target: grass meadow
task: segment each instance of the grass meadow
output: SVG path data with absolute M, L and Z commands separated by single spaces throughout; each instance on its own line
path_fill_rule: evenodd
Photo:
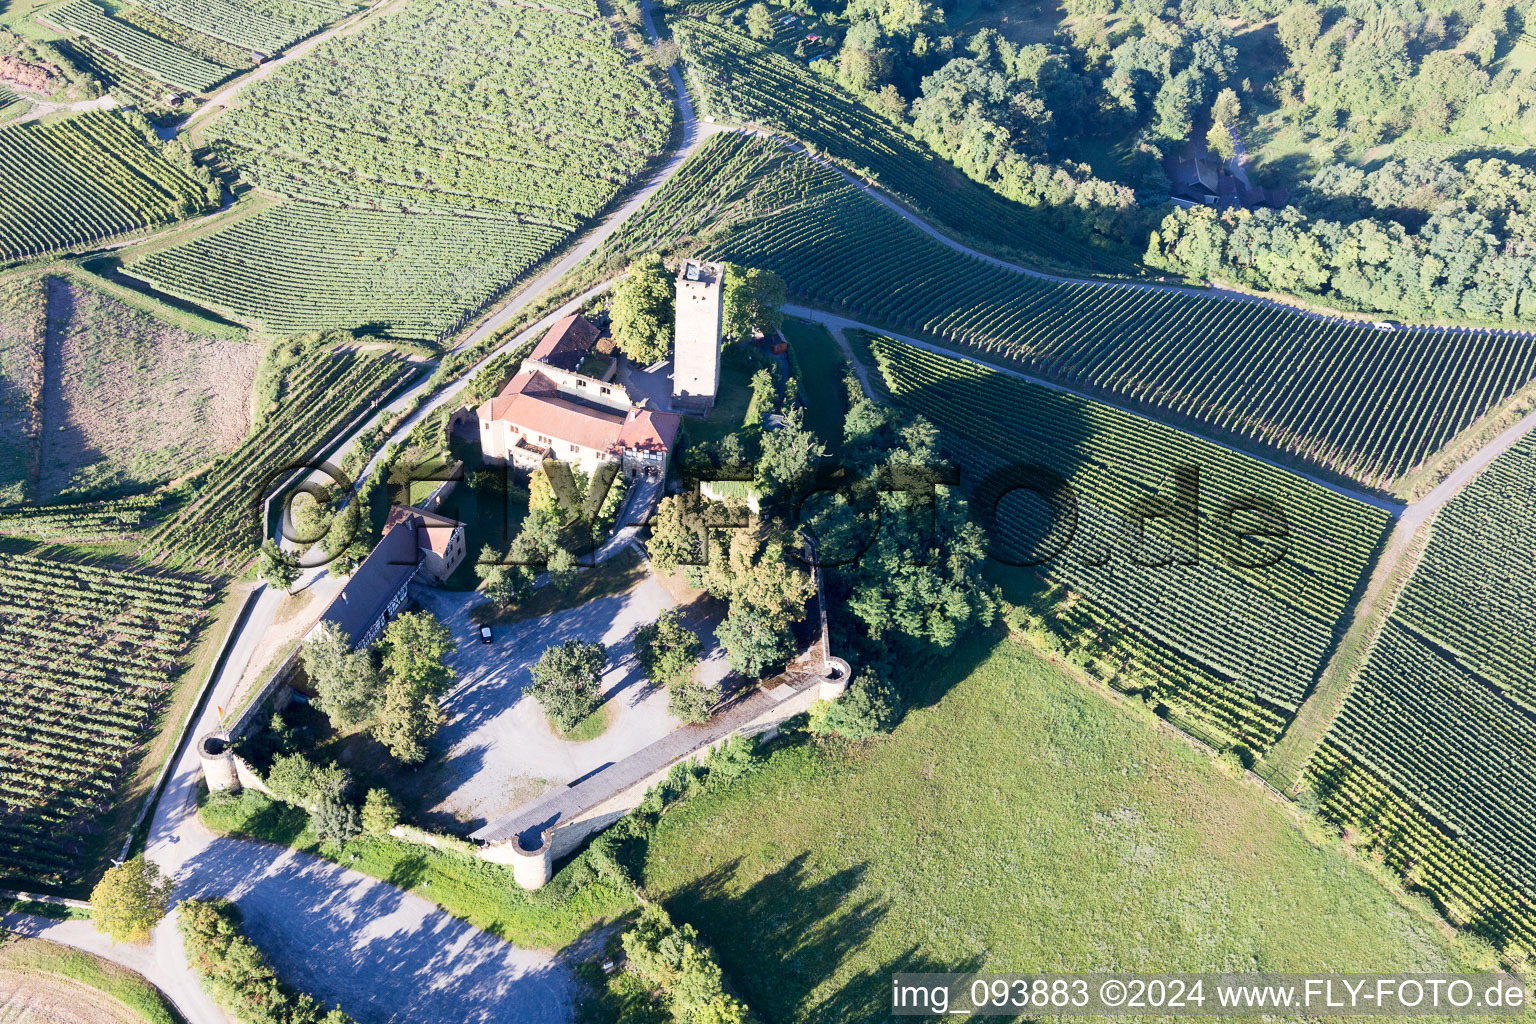
M 1481 962 L 1481 951 L 1445 934 L 1425 908 L 1389 890 L 1337 840 L 1309 827 L 1242 773 L 1161 726 L 1149 713 L 1095 692 L 1019 643 L 973 638 L 937 669 L 930 693 L 890 737 L 859 746 L 794 745 L 775 752 L 765 768 L 734 787 L 693 797 L 662 817 L 644 858 L 645 888 L 718 947 L 727 974 L 769 1024 L 871 1020 L 887 1014 L 889 975 L 895 971 L 1298 971 L 1433 970 Z

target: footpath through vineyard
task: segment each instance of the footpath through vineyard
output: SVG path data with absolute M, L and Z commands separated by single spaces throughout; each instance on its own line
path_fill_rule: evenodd
M 1243 449 L 1210 441 L 1217 445 L 1304 478 L 1331 491 L 1389 512 L 1394 518 L 1393 529 L 1375 565 L 1365 592 L 1349 611 L 1345 631 L 1313 689 L 1261 767 L 1261 773 L 1279 788 L 1295 791 L 1323 736 L 1329 731 L 1350 692 L 1352 682 L 1381 622 L 1391 611 L 1396 596 L 1412 572 L 1421 532 L 1434 515 L 1499 457 L 1536 428 L 1535 412 L 1528 414 L 1487 443 L 1423 497 L 1404 505 L 1289 467 L 1280 466 Z M 826 325 L 854 368 L 866 393 L 871 393 L 870 368 L 863 365 L 843 332 L 854 329 L 880 335 L 946 358 L 961 360 L 1035 385 L 1106 405 L 1103 399 L 965 353 L 811 308 L 788 304 L 786 314 Z
M 222 895 L 239 901 L 250 936 L 269 954 L 279 972 L 322 1000 L 380 1020 L 394 1015 L 422 1024 L 492 1021 L 509 1024 L 555 1024 L 572 1019 L 572 977 L 560 956 L 514 947 L 389 884 L 329 862 L 277 846 L 209 835 L 195 817 L 200 764 L 190 739 L 217 728 L 217 706 L 227 706 L 266 630 L 272 625 L 283 594 L 262 586 L 229 640 L 229 651 L 209 689 L 202 713 L 188 729 L 156 806 L 145 849 L 146 856 L 176 878 L 180 897 Z M 226 1018 L 211 1003 L 185 961 L 173 917 L 161 923 L 148 950 L 113 947 L 91 927 L 10 913 L 0 923 L 9 930 L 39 935 L 101 955 L 139 971 L 170 995 L 190 1024 L 221 1024 Z M 683 124 L 680 148 L 626 203 L 588 233 L 561 259 L 528 283 L 458 348 L 471 347 L 523 313 L 540 295 L 598 247 L 666 183 L 715 129 L 698 125 L 678 72 L 671 70 Z M 515 349 L 562 314 L 609 287 L 603 283 L 507 340 L 484 358 Z M 395 399 L 340 445 L 342 451 L 379 420 L 430 394 L 434 384 L 426 379 Z M 399 441 L 423 418 L 458 393 L 451 383 L 399 427 L 388 441 Z M 324 569 L 309 569 L 294 586 L 301 589 Z M 656 38 L 648 7 L 644 27 Z

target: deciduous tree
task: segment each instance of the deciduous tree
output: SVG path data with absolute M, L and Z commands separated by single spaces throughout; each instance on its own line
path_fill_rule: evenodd
M 338 728 L 351 728 L 369 721 L 378 711 L 382 698 L 382 687 L 370 653 L 366 651 L 354 651 L 348 637 L 338 624 L 326 620 L 301 648 L 301 660 L 307 676 L 317 695 L 316 705 Z
M 297 557 L 291 553 L 286 551 L 274 540 L 267 539 L 261 547 L 258 562 L 258 575 L 270 585 L 286 591 L 290 590 L 299 577 L 300 573 Z
M 631 264 L 627 274 L 613 289 L 610 307 L 610 323 L 616 343 L 629 358 L 641 364 L 649 364 L 665 357 L 672 343 L 674 295 L 673 282 L 658 254 L 650 253 Z
M 548 716 L 562 732 L 568 731 L 598 708 L 601 703 L 600 678 L 608 656 L 605 648 L 597 642 L 570 640 L 546 650 L 532 669 L 532 682 L 528 691 L 540 704 Z
M 162 874 L 158 866 L 149 861 L 141 854 L 121 864 L 108 869 L 92 891 L 90 899 L 93 925 L 115 942 L 145 942 L 153 928 L 166 915 L 174 889 L 174 882 Z

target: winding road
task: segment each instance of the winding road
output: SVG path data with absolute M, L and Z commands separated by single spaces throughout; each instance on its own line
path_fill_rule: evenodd
M 427 901 L 387 883 L 285 847 L 214 836 L 195 817 L 200 765 L 193 740 L 218 728 L 217 706 L 228 705 L 266 629 L 271 625 L 284 595 L 262 586 L 236 629 L 199 716 L 185 734 L 151 821 L 144 853 L 176 880 L 178 897 L 223 896 L 239 904 L 249 933 L 286 981 L 365 1022 L 427 1024 L 554 1024 L 571 1019 L 573 978 L 568 965 L 558 954 L 520 949 L 445 913 Z M 67 944 L 136 970 L 165 992 L 190 1024 L 228 1024 L 228 1018 L 211 1002 L 187 964 L 173 914 L 157 927 L 149 946 L 114 945 L 87 922 L 63 922 L 13 912 L 0 919 L 4 929 Z M 681 121 L 680 146 L 630 197 L 460 344 L 460 350 L 491 336 L 617 231 L 677 171 L 716 128 L 699 125 L 676 67 L 670 69 Z M 570 301 L 486 356 L 510 351 L 609 285 L 601 284 Z M 369 426 L 431 391 L 425 380 L 393 402 L 339 447 L 349 447 Z M 390 436 L 394 442 L 458 391 L 452 385 L 426 403 Z M 294 48 L 283 60 L 298 56 L 393 0 L 384 0 L 360 15 Z M 653 40 L 657 39 L 648 6 L 643 21 Z M 260 74 L 232 83 L 227 97 Z M 308 568 L 301 584 L 325 570 Z
M 568 965 L 557 955 L 515 948 L 388 884 L 329 862 L 281 847 L 214 836 L 200 826 L 194 810 L 200 770 L 193 740 L 217 727 L 215 706 L 228 704 L 283 596 L 264 588 L 256 594 L 211 685 L 210 696 L 184 740 L 151 821 L 145 854 L 177 879 L 179 896 L 220 895 L 238 902 L 249 931 L 286 981 L 368 1022 L 551 1024 L 570 1019 L 572 980 Z M 0 919 L 6 929 L 75 946 L 137 970 L 165 991 L 191 1024 L 227 1024 L 188 968 L 172 917 L 161 923 L 149 947 L 113 946 L 89 925 L 10 914 Z M 699 124 L 676 66 L 670 69 L 681 117 L 680 146 L 629 198 L 459 343 L 460 351 L 491 337 L 620 229 L 720 126 Z M 1482 449 L 1422 500 L 1404 506 L 1310 476 L 1314 483 L 1392 512 L 1407 537 L 1500 453 L 1536 426 L 1533 413 Z M 951 239 L 882 193 L 836 167 L 837 172 L 927 234 L 974 258 L 1032 276 L 1074 282 L 989 256 Z M 394 0 L 382 2 L 290 51 L 285 56 L 215 94 L 183 127 L 199 124 L 237 91 Z M 605 287 L 595 286 L 503 343 L 489 356 L 513 350 Z M 913 338 L 878 333 L 1061 391 L 1067 388 Z M 789 306 L 788 313 L 826 324 L 846 347 L 843 331 L 866 325 L 814 309 Z M 428 400 L 390 435 L 393 442 L 454 397 L 456 383 Z M 1173 290 L 1212 297 L 1207 289 L 1140 282 L 1094 283 L 1109 287 Z M 382 410 L 380 416 L 401 410 L 432 391 L 425 380 Z M 1232 300 L 1267 303 L 1326 319 L 1344 319 L 1233 291 Z M 648 4 L 642 16 L 647 33 L 657 39 Z M 1389 543 L 1381 567 L 1399 549 Z M 378 455 L 362 474 L 365 479 L 377 465 Z M 355 444 L 361 429 L 337 449 Z

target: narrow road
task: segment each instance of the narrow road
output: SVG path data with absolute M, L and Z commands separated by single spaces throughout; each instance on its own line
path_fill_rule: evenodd
M 69 103 L 42 101 L 30 101 L 30 109 L 8 123 L 13 125 L 24 123 L 61 112 L 73 113 L 94 110 L 110 110 L 118 105 L 116 100 L 108 93 L 94 99 Z
M 1328 663 L 1318 675 L 1318 682 L 1281 737 L 1264 759 L 1270 770 L 1270 783 L 1283 790 L 1294 790 L 1302 782 L 1304 770 L 1341 711 L 1374 640 L 1372 625 L 1390 615 L 1396 597 L 1409 580 L 1396 578 L 1401 568 L 1417 569 L 1404 563 L 1426 526 L 1439 511 L 1495 459 L 1536 428 L 1536 412 L 1528 414 L 1484 446 L 1423 497 L 1407 506 L 1397 519 L 1370 576 L 1365 591 L 1350 611 L 1348 621 Z
M 24 936 L 49 940 L 87 952 L 136 972 L 153 984 L 168 998 L 188 1024 L 228 1024 L 229 1019 L 204 992 L 196 976 L 191 972 L 178 936 L 172 936 L 173 941 L 156 940 L 152 945 L 115 944 L 101 933 L 88 921 L 61 921 L 17 913 L 0 914 L 0 929 Z
M 838 174 L 849 183 L 926 235 L 952 249 L 989 265 L 1036 279 L 1071 285 L 1088 285 L 1103 288 L 1176 293 L 1208 300 L 1252 303 L 1287 311 L 1325 322 L 1360 325 L 1367 323 L 1365 314 L 1349 316 L 1312 309 L 1298 303 L 1252 294 L 1229 285 L 1219 284 L 1203 287 L 1148 281 L 1111 281 L 1054 274 L 1027 267 L 974 249 L 950 237 L 877 187 L 855 176 L 825 156 L 809 152 L 802 144 L 775 133 L 742 127 L 735 129 L 773 138 L 792 151 L 803 154 Z M 1466 331 L 1475 334 L 1536 337 L 1536 331 L 1494 328 L 1401 323 L 1399 328 L 1439 332 Z
M 199 824 L 194 808 L 201 775 L 195 740 L 218 727 L 216 707 L 227 706 L 261 639 L 274 620 L 282 594 L 262 588 L 214 681 L 205 706 L 184 739 L 151 820 L 145 855 L 176 878 L 178 896 L 225 896 L 240 905 L 249 932 L 287 982 L 365 1021 L 407 1020 L 415 1024 L 554 1024 L 571 1019 L 573 979 L 567 965 L 556 955 L 516 948 L 387 883 L 284 847 L 214 836 Z M 226 1024 L 186 965 L 173 914 L 156 929 L 151 947 L 112 947 L 87 923 L 56 923 L 20 914 L 5 918 L 4 925 L 107 956 L 141 972 L 174 999 L 191 1024 Z M 518 316 L 537 297 L 616 232 L 679 169 L 715 128 L 700 128 L 678 72 L 672 69 L 681 123 L 681 146 L 626 202 L 585 235 L 566 256 L 532 280 L 458 347 L 472 346 Z M 383 0 L 217 93 L 182 126 L 191 127 L 237 91 L 396 0 Z M 605 282 L 582 294 L 499 346 L 491 355 L 512 350 L 611 284 Z M 469 370 L 429 401 L 390 436 L 395 442 L 457 392 Z M 397 412 L 432 387 L 425 381 L 386 407 Z M 657 36 L 647 7 L 643 19 L 653 41 Z M 599 555 L 606 558 L 623 545 L 612 542 Z M 339 447 L 349 447 L 377 416 Z M 632 541 L 634 527 L 614 541 Z M 305 579 L 325 571 L 310 567 Z
M 370 6 L 345 18 L 328 28 L 292 46 L 280 56 L 267 61 L 253 70 L 227 83 L 205 98 L 198 108 L 182 121 L 176 131 L 185 133 L 205 123 L 226 107 L 237 94 L 250 85 L 271 76 L 280 68 L 292 61 L 303 57 L 333 37 L 352 28 L 387 8 L 396 6 L 405 0 L 375 0 Z
M 1346 487 L 1209 438 L 1204 440 L 1304 478 L 1335 493 L 1385 510 L 1394 516 L 1393 528 L 1374 565 L 1365 590 L 1349 612 L 1343 630 L 1313 690 L 1264 759 L 1272 784 L 1281 790 L 1294 789 L 1317 748 L 1342 709 L 1357 672 L 1374 638 L 1371 624 L 1392 611 L 1388 603 L 1405 581 L 1395 579 L 1425 524 L 1488 465 L 1536 427 L 1536 412 L 1531 412 L 1486 444 L 1423 497 L 1406 505 Z M 963 360 L 1039 386 L 1115 407 L 1112 402 L 941 346 L 804 306 L 786 305 L 785 314 L 825 325 L 854 367 L 865 393 L 873 395 L 868 368 L 862 364 L 844 333 L 850 329 L 870 331 L 943 356 Z

